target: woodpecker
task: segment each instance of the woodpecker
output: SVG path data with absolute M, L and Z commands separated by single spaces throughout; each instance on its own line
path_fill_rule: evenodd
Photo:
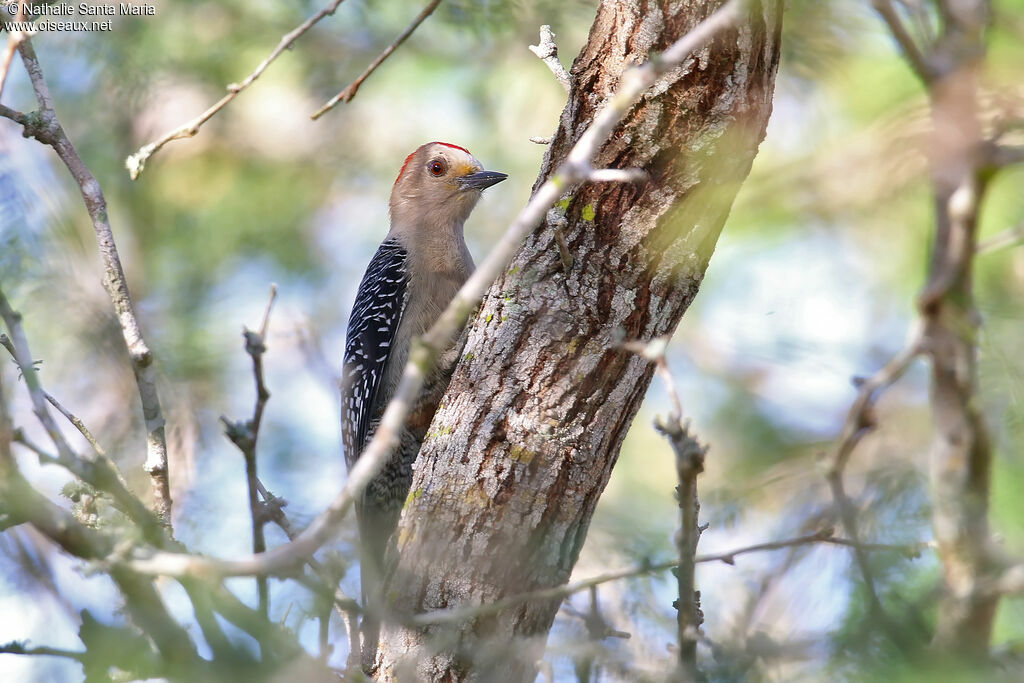
M 346 462 L 350 470 L 371 438 L 401 378 L 412 340 L 430 328 L 474 269 L 474 264 L 464 239 L 463 224 L 481 197 L 483 190 L 507 178 L 506 174 L 487 170 L 463 147 L 441 142 L 423 144 L 406 158 L 390 193 L 390 230 L 368 265 L 359 286 L 347 330 L 342 381 L 342 430 Z M 436 372 L 429 377 L 400 438 L 400 445 L 380 473 L 372 480 L 356 504 L 361 546 L 361 576 L 364 605 L 375 602 L 388 541 L 395 528 L 412 479 L 412 466 L 448 378 L 445 373 Z M 363 667 L 372 667 L 379 630 L 371 608 L 363 624 Z

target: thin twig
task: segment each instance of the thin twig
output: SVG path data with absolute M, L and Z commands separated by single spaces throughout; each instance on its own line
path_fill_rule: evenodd
M 1024 222 L 1019 225 L 1006 230 L 995 235 L 979 244 L 976 251 L 977 254 L 986 254 L 1019 244 L 1024 241 Z
M 7 326 L 10 336 L 0 334 L 0 343 L 14 358 L 28 389 L 35 413 L 57 449 L 58 455 L 54 456 L 29 441 L 19 429 L 13 432 L 14 440 L 33 451 L 42 463 L 60 465 L 82 480 L 99 490 L 108 493 L 120 509 L 140 526 L 148 540 L 152 542 L 161 537 L 160 523 L 137 497 L 129 490 L 121 473 L 114 463 L 103 453 L 97 453 L 98 458 L 93 460 L 80 457 L 75 454 L 45 406 L 48 401 L 54 403 L 63 414 L 72 415 L 55 402 L 43 388 L 31 358 L 31 352 L 21 324 L 21 316 L 11 308 L 0 287 L 0 316 Z
M 210 647 L 214 660 L 227 661 L 237 661 L 246 659 L 241 647 L 235 645 L 227 635 L 217 619 L 209 592 L 198 588 L 194 580 L 182 581 L 182 586 L 185 590 L 193 607 L 196 621 L 199 626 L 204 639 Z
M 45 646 L 30 647 L 19 641 L 8 642 L 0 645 L 0 654 L 8 654 L 30 656 L 53 656 L 71 659 L 81 662 L 86 661 L 88 653 L 84 651 L 75 651 Z
M 82 435 L 86 439 L 93 449 L 96 455 L 107 460 L 112 467 L 114 463 L 110 461 L 105 451 L 83 421 L 66 408 L 53 396 L 49 392 L 44 392 L 45 399 L 64 416 Z M 123 478 L 118 471 L 119 476 L 123 482 Z
M 935 37 L 934 31 L 930 23 L 927 10 L 924 5 L 923 0 L 897 0 L 906 11 L 911 18 L 917 29 L 921 41 L 927 45 L 934 41 Z
M 643 346 L 641 355 L 653 359 L 658 373 L 664 382 L 670 398 L 671 409 L 667 420 L 656 419 L 655 429 L 667 438 L 674 452 L 677 478 L 676 494 L 680 513 L 680 528 L 677 533 L 678 567 L 676 571 L 678 599 L 676 603 L 678 652 L 677 667 L 678 679 L 685 681 L 697 681 L 700 677 L 697 666 L 696 651 L 702 620 L 695 580 L 696 550 L 702 531 L 698 519 L 700 507 L 696 479 L 703 470 L 707 447 L 702 445 L 690 431 L 688 424 L 682 421 L 683 412 L 681 399 L 666 359 L 667 338 L 658 338 Z
M 0 339 L 0 343 L 13 355 L 29 393 L 34 413 L 57 449 L 59 459 L 66 461 L 76 460 L 76 456 L 55 422 L 47 407 L 46 401 L 31 354 L 25 334 L 21 324 L 21 315 L 12 309 L 1 287 L 0 290 L 0 316 L 7 327 L 9 338 Z
M 14 429 L 11 433 L 11 442 L 22 444 L 27 449 L 36 455 L 40 465 L 58 465 L 62 462 L 58 456 L 55 456 L 40 445 L 25 435 L 25 431 L 21 429 Z
M 398 386 L 373 437 L 350 472 L 344 486 L 327 508 L 291 543 L 275 547 L 260 555 L 224 560 L 175 553 L 157 552 L 127 561 L 135 571 L 173 576 L 198 575 L 237 576 L 286 573 L 301 564 L 334 535 L 355 499 L 387 462 L 396 445 L 410 407 L 421 389 L 426 372 L 433 366 L 442 349 L 446 349 L 497 276 L 504 271 L 524 240 L 544 218 L 547 212 L 561 196 L 585 180 L 592 158 L 639 96 L 652 86 L 655 81 L 720 32 L 738 21 L 749 0 L 730 0 L 669 47 L 660 58 L 626 72 L 619 90 L 600 111 L 569 153 L 564 163 L 542 184 L 484 260 L 467 280 L 432 327 L 413 347 Z
M 8 24 L 7 29 L 9 34 L 8 39 L 2 55 L 0 55 L 0 99 L 1 99 L 12 62 L 18 46 L 29 34 L 19 29 L 15 30 Z M 14 21 L 19 25 L 25 21 L 25 10 L 26 4 L 25 0 L 18 0 L 18 10 Z
M 910 339 L 906 346 L 871 377 L 858 381 L 858 394 L 848 412 L 829 463 L 829 473 L 836 472 L 841 476 L 847 465 L 851 454 L 865 434 L 876 426 L 872 410 L 880 394 L 903 376 L 913 362 L 922 353 L 922 339 L 923 327 L 917 322 L 910 333 Z
M 833 536 L 833 529 L 824 529 L 819 532 L 787 540 L 761 543 L 743 547 L 736 551 L 730 551 L 696 556 L 695 563 L 722 562 L 729 565 L 735 565 L 735 559 L 738 555 L 775 550 L 817 543 L 847 547 L 853 549 L 859 548 L 866 551 L 898 552 L 909 558 L 917 558 L 923 549 L 934 547 L 934 542 L 925 542 L 910 544 L 858 543 L 850 539 Z
M 171 530 L 171 501 L 164 421 L 157 388 L 153 356 L 141 333 L 109 220 L 106 202 L 99 183 L 80 157 L 59 123 L 44 76 L 30 39 L 24 39 L 18 48 L 32 84 L 40 108 L 35 116 L 30 117 L 8 109 L 0 109 L 0 114 L 17 121 L 25 127 L 24 134 L 52 147 L 75 179 L 92 221 L 104 267 L 104 285 L 113 304 L 130 357 L 139 392 L 147 434 L 147 455 L 144 468 L 150 478 L 154 509 L 163 523 Z
M 358 625 L 358 616 L 361 611 L 360 606 L 337 585 L 341 577 L 334 575 L 322 564 L 311 556 L 306 562 L 320 583 L 309 582 L 305 585 L 317 594 L 331 597 L 331 602 L 334 610 L 345 625 L 349 639 L 350 651 L 349 662 L 361 662 L 359 654 L 360 643 Z M 257 485 L 261 497 L 266 518 L 277 525 L 291 542 L 296 539 L 297 533 L 284 511 L 288 501 L 273 495 L 258 478 Z
M 999 169 L 1024 163 L 1024 145 L 1018 145 L 996 144 L 991 147 L 990 152 L 990 162 L 994 168 Z
M 16 466 L 11 450 L 11 444 L 14 434 L 14 430 L 6 398 L 7 396 L 4 386 L 4 372 L 0 370 L 0 477 L 6 468 Z M 12 521 L 0 511 L 0 533 L 10 526 Z
M 28 441 L 20 431 L 14 432 L 14 440 L 34 451 L 41 461 L 61 465 L 83 480 L 106 492 L 110 493 L 121 509 L 140 525 L 147 534 L 153 534 L 152 519 L 142 504 L 127 488 L 119 471 L 102 453 L 98 461 L 88 461 L 77 456 L 58 427 L 47 407 L 48 400 L 58 406 L 43 388 L 33 363 L 28 341 L 21 324 L 21 315 L 12 309 L 1 287 L 0 290 L 0 315 L 8 330 L 9 336 L 0 334 L 0 344 L 13 356 L 28 390 L 34 413 L 57 449 L 58 455 L 52 456 Z M 59 407 L 62 413 L 69 415 L 63 408 Z
M 47 391 L 43 390 L 44 399 L 60 412 L 86 439 L 92 447 L 96 455 L 106 460 L 109 465 L 116 470 L 116 465 L 110 460 L 105 451 L 81 419 L 72 413 Z M 17 352 L 13 343 L 6 335 L 0 334 L 0 346 L 4 347 L 16 362 L 18 358 Z M 117 470 L 118 478 L 124 483 L 123 475 Z
M 919 78 L 926 84 L 932 82 L 936 77 L 935 69 L 931 66 L 922 53 L 914 39 L 907 30 L 897 11 L 890 0 L 872 0 L 874 8 L 886 24 L 910 65 Z
M 249 507 L 251 516 L 253 554 L 266 552 L 264 525 L 267 520 L 265 506 L 260 500 L 260 489 L 266 492 L 257 476 L 256 450 L 260 427 L 266 404 L 270 397 L 265 381 L 262 358 L 266 351 L 265 338 L 273 305 L 277 294 L 277 284 L 271 284 L 269 297 L 258 332 L 245 329 L 243 333 L 245 350 L 252 360 L 256 396 L 253 417 L 247 422 L 234 423 L 222 416 L 226 435 L 240 450 L 245 460 Z M 269 589 L 266 575 L 256 576 L 259 611 L 266 618 L 269 613 Z
M 109 567 L 108 572 L 125 599 L 125 611 L 135 624 L 155 642 L 163 660 L 178 672 L 210 672 L 206 662 L 197 655 L 187 631 L 171 617 L 150 580 L 127 571 L 122 566 L 111 566 L 103 559 L 110 557 L 122 539 L 82 525 L 67 511 L 53 503 L 33 488 L 16 468 L 9 468 L 0 479 L 0 496 L 7 514 L 17 523 L 30 523 L 45 536 L 75 557 L 91 561 L 97 567 Z M 266 620 L 221 586 L 205 581 L 186 579 L 180 582 L 194 600 L 197 594 L 227 620 L 251 636 L 259 643 L 262 655 L 267 659 L 303 657 L 304 652 L 288 630 Z M 166 546 L 181 548 L 180 544 L 164 534 Z M 157 524 L 157 532 L 164 533 L 165 529 Z M 203 605 L 197 605 L 196 610 L 205 612 Z M 232 666 L 239 663 L 237 659 L 232 659 Z
M 564 66 L 558 58 L 558 49 L 554 39 L 555 35 L 549 25 L 541 25 L 540 30 L 540 40 L 537 46 L 528 46 L 529 50 L 542 60 L 568 94 L 571 88 L 570 77 Z
M 272 284 L 258 332 L 245 330 L 245 349 L 252 359 L 256 396 L 253 418 L 247 424 L 233 423 L 223 418 L 229 438 L 239 447 L 245 458 L 253 538 L 253 551 L 258 554 L 266 551 L 264 528 L 265 522 L 272 521 L 282 529 L 290 541 L 294 539 L 296 534 L 283 509 L 288 502 L 273 495 L 258 478 L 256 464 L 256 448 L 261 422 L 270 393 L 265 384 L 262 357 L 266 350 L 265 341 L 271 313 L 277 294 L 277 284 Z M 317 593 L 329 596 L 332 605 L 348 625 L 356 603 L 337 587 L 337 579 L 331 576 L 324 566 L 311 557 L 306 561 L 318 577 L 320 584 L 308 580 L 305 584 Z M 266 576 L 257 576 L 260 613 L 265 617 L 269 608 L 269 595 Z
M 72 555 L 109 567 L 109 573 L 125 597 L 129 612 L 137 624 L 154 639 L 167 661 L 197 661 L 187 634 L 166 612 L 158 594 L 147 580 L 129 572 L 110 558 L 120 554 L 113 539 L 104 534 L 83 526 L 68 512 L 56 506 L 32 488 L 16 468 L 5 467 L 0 483 L 0 495 L 7 517 L 3 524 L 29 523 Z M 118 506 L 136 523 L 146 539 L 155 546 L 185 552 L 184 547 L 169 536 L 168 531 L 146 507 L 125 488 L 115 469 L 108 468 L 105 460 L 89 461 L 81 458 L 51 455 L 31 442 L 19 431 L 13 430 L 13 439 L 38 454 L 40 461 L 60 464 L 96 489 L 110 493 Z M 216 610 L 265 645 L 283 650 L 283 632 L 268 624 L 264 627 L 254 617 L 259 616 L 220 587 L 185 578 L 181 582 L 194 602 L 208 595 L 214 599 Z M 0 334 L 0 341 L 16 358 L 34 405 L 46 413 L 46 405 L 41 396 L 45 395 L 33 366 L 18 313 L 13 312 L 0 289 L 0 314 L 11 333 L 12 340 Z M 209 620 L 203 604 L 195 604 L 197 615 L 207 639 L 216 639 L 216 622 Z M 0 446 L 8 446 L 6 413 L 0 409 Z M 60 438 L 57 442 L 59 451 L 71 451 Z M 48 431 L 57 427 L 51 418 L 47 417 Z M 0 466 L 12 464 L 7 459 Z
M 698 519 L 700 507 L 697 488 L 697 477 L 703 470 L 707 447 L 701 445 L 682 420 L 683 410 L 681 400 L 666 358 L 668 338 L 662 336 L 647 343 L 636 341 L 626 341 L 621 346 L 655 363 L 656 370 L 666 386 L 671 406 L 668 419 L 655 419 L 655 429 L 667 438 L 674 452 L 677 478 L 676 496 L 680 510 L 680 527 L 676 535 L 678 559 L 677 577 L 677 637 L 678 643 L 677 678 L 682 681 L 695 681 L 699 679 L 696 657 L 696 649 L 702 618 L 695 582 L 696 549 L 702 532 Z
M 145 145 L 126 159 L 125 165 L 132 180 L 137 179 L 144 169 L 147 161 L 150 157 L 170 142 L 195 136 L 203 124 L 215 115 L 257 79 L 266 70 L 269 65 L 315 24 L 325 17 L 333 15 L 338 7 L 345 0 L 334 0 L 289 33 L 284 35 L 271 53 L 240 83 L 232 83 L 227 86 L 228 94 L 197 117 L 170 131 L 152 142 Z
M 40 464 L 60 465 L 63 461 L 60 457 L 54 455 L 32 441 L 25 435 L 23 430 L 19 428 L 11 431 L 11 442 L 19 444 L 35 454 Z
M 340 102 L 349 102 L 356 94 L 360 86 L 419 26 L 425 19 L 431 15 L 442 0 L 432 0 L 403 32 L 389 45 L 383 51 L 354 81 L 311 115 L 311 119 L 316 120 Z
M 268 328 L 271 311 L 277 295 L 277 285 L 273 282 L 270 286 L 270 292 L 259 329 L 259 335 L 261 338 L 265 338 Z
M 257 478 L 257 486 L 264 503 L 267 520 L 276 524 L 291 542 L 298 534 L 283 509 L 288 505 L 287 500 L 274 495 Z M 335 604 L 340 610 L 339 615 L 349 614 L 359 605 L 339 588 L 335 588 Z M 307 560 L 307 564 L 318 576 L 325 586 L 337 582 L 324 565 L 312 557 Z
M 589 587 L 590 601 L 589 609 L 585 612 L 578 611 L 571 603 L 567 602 L 561 607 L 563 612 L 582 620 L 590 640 L 598 642 L 610 637 L 624 639 L 631 639 L 630 633 L 617 630 L 610 625 L 601 608 L 597 586 Z
M 27 115 L 22 112 L 15 110 L 0 103 L 0 117 L 6 118 L 26 127 L 28 123 Z
M 15 467 L 6 467 L 0 482 L 0 498 L 3 502 L 6 514 L 19 523 L 30 523 L 40 532 L 73 556 L 90 560 L 100 561 L 114 551 L 115 541 L 110 536 L 80 524 L 70 512 L 54 504 L 34 488 Z M 125 598 L 126 612 L 135 624 L 152 638 L 163 658 L 173 667 L 198 671 L 202 664 L 189 635 L 169 614 L 151 580 L 128 571 L 121 567 L 112 567 L 109 575 Z
M 493 614 L 522 603 L 561 599 L 605 583 L 666 571 L 678 567 L 678 558 L 658 563 L 642 563 L 633 567 L 603 574 L 573 583 L 514 595 L 493 603 L 434 610 L 409 617 L 408 625 L 420 627 L 436 624 L 456 623 Z M 848 539 L 834 537 L 831 530 L 827 529 L 816 533 L 779 541 L 750 545 L 719 553 L 694 556 L 694 564 L 717 562 L 734 565 L 737 557 L 743 555 L 807 545 L 828 544 L 846 547 L 858 547 Z M 908 553 L 916 551 L 917 546 L 874 544 L 860 545 L 866 550 Z
M 126 605 L 136 624 L 157 642 L 168 662 L 194 656 L 187 633 L 168 615 L 158 595 L 148 581 L 109 561 L 110 557 L 119 554 L 117 543 L 122 540 L 82 525 L 67 511 L 57 506 L 40 494 L 27 482 L 16 468 L 7 468 L 0 480 L 0 500 L 8 517 L 5 523 L 30 523 L 44 535 L 73 556 L 92 561 L 98 567 L 109 567 L 108 572 L 126 598 Z M 209 582 L 186 578 L 180 581 L 193 600 L 210 600 L 213 608 L 234 624 L 254 637 L 260 644 L 264 654 L 288 651 L 292 657 L 300 651 L 298 645 L 289 639 L 286 631 L 262 619 L 258 613 L 244 605 L 222 587 Z M 148 526 L 155 531 L 149 538 L 159 547 L 168 547 L 184 552 L 183 546 L 167 535 L 166 530 L 139 501 L 144 513 L 151 514 Z M 204 605 L 197 604 L 197 615 L 204 610 Z M 21 437 L 21 443 L 29 443 Z
M 1004 569 L 998 576 L 996 580 L 985 587 L 990 594 L 1003 596 L 1008 595 L 1019 595 L 1024 593 L 1024 564 L 1015 564 Z
M 829 458 L 825 476 L 841 522 L 845 532 L 854 544 L 854 558 L 865 585 L 870 610 L 880 618 L 887 628 L 892 625 L 877 595 L 874 576 L 869 560 L 861 544 L 856 506 L 845 491 L 844 474 L 852 453 L 863 437 L 876 426 L 873 408 L 880 394 L 902 376 L 921 352 L 922 327 L 918 324 L 913 329 L 906 347 L 870 378 L 860 381 L 858 394 L 849 410 L 835 447 Z

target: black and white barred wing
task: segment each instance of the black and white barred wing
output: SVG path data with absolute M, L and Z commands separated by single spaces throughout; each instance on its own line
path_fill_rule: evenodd
M 407 266 L 407 252 L 396 240 L 386 240 L 381 245 L 367 267 L 359 287 L 348 326 L 344 357 L 342 393 L 342 423 L 346 462 L 351 469 L 362 450 L 386 366 L 407 300 L 408 271 Z

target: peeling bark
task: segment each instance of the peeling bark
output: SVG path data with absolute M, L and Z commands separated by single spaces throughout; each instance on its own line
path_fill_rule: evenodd
M 465 351 L 422 449 L 398 532 L 384 592 L 389 608 L 400 614 L 482 602 L 567 582 L 585 538 L 591 516 L 615 464 L 621 443 L 648 387 L 653 369 L 646 361 L 617 347 L 622 339 L 647 340 L 672 333 L 698 289 L 739 185 L 748 173 L 769 116 L 780 45 L 781 1 L 766 0 L 735 30 L 726 31 L 664 78 L 633 109 L 594 160 L 595 168 L 643 167 L 652 177 L 642 185 L 590 184 L 559 204 L 525 244 L 506 273 L 492 287 L 470 329 Z M 530 603 L 456 627 L 406 628 L 393 621 L 383 629 L 376 672 L 379 679 L 463 680 L 468 679 L 532 680 L 559 603 Z M 717 0 L 617 2 L 602 1 L 587 42 L 571 69 L 571 92 L 534 189 L 559 165 L 601 106 L 615 91 L 626 68 L 665 48 L 723 3 Z M 572 259 L 561 259 L 558 243 L 563 237 Z

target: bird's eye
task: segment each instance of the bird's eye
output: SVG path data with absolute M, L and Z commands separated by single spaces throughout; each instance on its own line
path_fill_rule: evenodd
M 428 167 L 429 172 L 434 176 L 439 177 L 445 174 L 446 170 L 446 166 L 443 161 L 436 159 L 431 161 Z

